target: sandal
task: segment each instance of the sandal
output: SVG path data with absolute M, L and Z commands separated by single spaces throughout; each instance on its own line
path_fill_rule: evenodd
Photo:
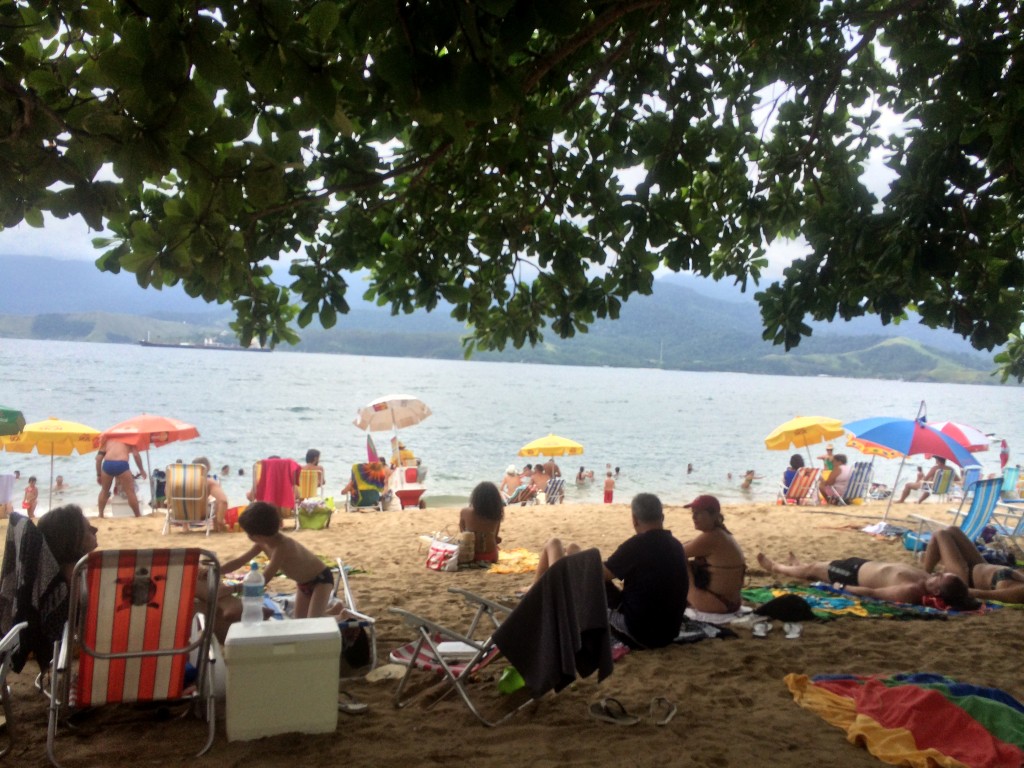
M 630 715 L 622 704 L 617 699 L 608 697 L 591 704 L 589 710 L 591 716 L 601 721 L 623 726 L 631 726 L 636 724 L 641 720 L 638 716 Z
M 652 723 L 657 726 L 663 726 L 669 723 L 677 711 L 677 705 L 664 697 L 656 697 L 651 700 L 649 710 L 649 717 Z
M 367 712 L 369 708 L 367 704 L 359 701 L 350 693 L 345 691 L 339 691 L 338 711 L 348 714 L 363 714 Z

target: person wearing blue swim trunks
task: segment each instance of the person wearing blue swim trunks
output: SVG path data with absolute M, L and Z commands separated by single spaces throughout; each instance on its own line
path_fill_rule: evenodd
M 134 516 L 141 517 L 139 505 L 134 486 L 134 480 L 128 458 L 133 457 L 139 470 L 137 477 L 145 480 L 147 476 L 137 447 L 117 439 L 107 438 L 101 447 L 103 458 L 99 465 L 99 480 L 101 488 L 98 499 L 98 515 L 103 518 L 106 505 L 109 500 L 113 483 L 116 481 L 125 494 Z

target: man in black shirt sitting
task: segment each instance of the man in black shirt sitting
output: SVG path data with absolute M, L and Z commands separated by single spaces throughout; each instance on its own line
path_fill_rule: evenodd
M 621 545 L 603 564 L 609 600 L 609 623 L 613 631 L 635 648 L 657 648 L 671 643 L 678 634 L 684 615 L 689 582 L 683 545 L 664 526 L 664 514 L 661 502 L 655 494 L 641 493 L 633 498 L 631 505 L 632 522 L 635 534 Z M 564 547 L 560 539 L 550 539 L 542 550 L 534 584 L 558 558 L 581 551 L 575 543 Z M 612 580 L 622 580 L 622 589 L 616 586 Z

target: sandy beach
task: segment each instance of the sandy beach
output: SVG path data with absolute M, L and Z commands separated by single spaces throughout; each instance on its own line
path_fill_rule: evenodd
M 785 640 L 779 623 L 766 639 L 754 639 L 749 629 L 737 628 L 738 639 L 712 640 L 626 655 L 603 683 L 584 678 L 557 695 L 550 694 L 496 729 L 485 729 L 454 696 L 427 711 L 417 705 L 398 711 L 390 704 L 396 681 L 349 681 L 345 687 L 371 708 L 365 715 L 340 714 L 337 732 L 324 735 L 286 735 L 245 742 L 228 742 L 221 722 L 213 749 L 197 763 L 193 756 L 205 731 L 199 721 L 154 722 L 134 712 L 60 739 L 65 765 L 210 765 L 255 768 L 285 765 L 442 765 L 559 766 L 563 765 L 710 766 L 782 765 L 813 768 L 823 765 L 876 766 L 880 763 L 865 750 L 846 742 L 844 734 L 795 704 L 782 679 L 788 672 L 881 674 L 928 671 L 950 675 L 970 683 L 999 687 L 1024 700 L 1024 679 L 1014 670 L 1024 628 L 1024 611 L 1005 609 L 939 621 L 849 618 L 806 624 L 801 639 Z M 497 600 L 530 583 L 529 574 L 494 574 L 478 568 L 438 574 L 424 568 L 425 547 L 419 536 L 457 525 L 457 508 L 357 514 L 336 513 L 328 530 L 292 533 L 317 554 L 341 557 L 358 572 L 350 578 L 360 609 L 376 617 L 382 664 L 391 649 L 413 638 L 388 608 L 396 605 L 452 626 L 466 620 L 463 601 L 446 591 L 456 585 Z M 853 555 L 910 562 L 911 556 L 898 541 L 875 538 L 858 529 L 881 519 L 884 503 L 839 512 L 764 504 L 725 507 L 726 523 L 743 546 L 749 565 L 747 586 L 767 586 L 776 581 L 756 566 L 756 552 L 826 560 Z M 503 547 L 537 550 L 551 536 L 598 547 L 606 557 L 632 533 L 627 503 L 610 505 L 575 504 L 510 508 L 502 528 Z M 161 535 L 163 516 L 98 520 L 100 548 L 198 546 L 210 549 L 223 559 L 242 553 L 249 543 L 242 533 Z M 38 668 L 33 661 L 11 678 L 18 742 L 6 763 L 27 768 L 49 765 L 45 752 L 47 703 L 31 685 Z M 645 721 L 629 729 L 595 720 L 588 715 L 589 704 L 607 696 L 618 698 L 629 711 L 644 716 L 653 697 L 666 697 L 678 705 L 678 715 L 663 728 Z M 684 542 L 694 534 L 688 510 L 669 505 L 666 525 Z M 895 506 L 893 518 L 916 512 L 941 517 L 948 504 Z M 503 704 L 492 678 L 476 684 L 485 707 Z M 271 587 L 290 592 L 295 586 L 282 579 Z M 275 707 L 273 691 L 267 691 L 267 707 Z

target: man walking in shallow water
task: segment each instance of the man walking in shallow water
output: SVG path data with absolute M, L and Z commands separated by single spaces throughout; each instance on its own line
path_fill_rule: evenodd
M 147 476 L 137 448 L 117 439 L 108 438 L 101 447 L 103 460 L 99 465 L 97 478 L 101 488 L 98 499 L 98 516 L 103 518 L 105 508 L 111 494 L 111 488 L 116 479 L 124 492 L 135 517 L 141 516 L 139 505 L 134 486 L 134 479 L 130 468 L 129 457 L 133 456 L 139 471 L 138 477 L 146 480 Z

